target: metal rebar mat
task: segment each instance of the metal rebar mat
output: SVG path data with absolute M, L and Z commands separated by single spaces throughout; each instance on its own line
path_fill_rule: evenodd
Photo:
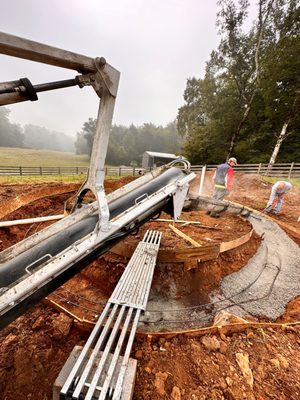
M 147 231 L 143 239 L 138 245 L 127 266 L 104 309 L 60 392 L 60 399 L 81 399 L 90 400 L 99 399 L 103 400 L 108 399 L 117 400 L 121 398 L 124 378 L 138 322 L 142 311 L 146 308 L 162 234 L 156 231 Z

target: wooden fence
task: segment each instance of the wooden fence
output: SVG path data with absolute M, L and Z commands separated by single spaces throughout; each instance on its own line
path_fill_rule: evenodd
M 88 167 L 69 166 L 53 167 L 45 167 L 41 166 L 35 167 L 9 166 L 0 166 L 0 176 L 15 176 L 60 175 L 87 175 Z M 255 174 L 259 175 L 286 178 L 295 178 L 300 177 L 300 163 L 282 163 L 274 164 L 271 169 L 267 164 L 242 164 L 235 167 L 235 171 L 248 174 Z M 119 166 L 120 167 L 106 167 L 105 172 L 106 176 L 136 176 L 140 175 L 144 172 L 144 168 Z M 194 165 L 190 168 L 196 172 L 201 172 L 203 165 Z M 217 165 L 206 165 L 207 170 L 211 170 L 215 169 Z
M 234 169 L 237 173 L 238 172 L 249 174 L 255 174 L 265 176 L 288 178 L 288 179 L 292 178 L 296 178 L 300 177 L 300 163 L 296 163 L 292 162 L 293 163 L 282 163 L 274 164 L 270 169 L 269 164 L 262 164 L 264 163 L 256 164 L 243 164 L 235 166 Z M 201 171 L 203 165 L 194 165 L 190 168 L 194 171 Z M 211 170 L 215 169 L 218 165 L 206 165 L 207 170 Z
M 88 167 L 79 167 L 75 166 L 75 167 L 70 166 L 70 167 L 66 166 L 58 167 L 38 166 L 34 167 L 20 166 L 0 166 L 0 175 L 2 176 L 6 175 L 7 176 L 26 176 L 49 175 L 82 175 L 87 173 Z

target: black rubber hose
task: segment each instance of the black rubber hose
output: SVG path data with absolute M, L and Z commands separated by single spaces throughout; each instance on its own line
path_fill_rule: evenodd
M 82 238 L 93 231 L 98 221 L 98 211 L 95 214 L 88 216 L 62 231 L 44 240 L 33 247 L 0 265 L 0 287 L 7 287 L 21 278 L 26 274 L 25 268 L 48 254 L 54 256 L 58 254 L 78 240 Z M 134 205 L 137 198 L 144 194 L 150 195 L 177 179 L 184 176 L 184 171 L 173 167 L 151 181 L 125 195 L 109 204 L 110 218 L 113 218 Z M 33 266 L 36 268 L 46 260 L 44 259 Z
M 152 210 L 148 210 L 138 217 L 137 223 L 134 228 L 127 230 L 123 229 L 111 238 L 109 238 L 90 253 L 85 255 L 82 259 L 77 260 L 73 265 L 61 274 L 45 284 L 44 286 L 35 291 L 23 300 L 15 305 L 0 317 L 0 329 L 2 329 L 21 315 L 25 313 L 25 311 L 37 303 L 55 290 L 87 266 L 98 257 L 106 252 L 123 238 L 157 214 L 161 210 L 169 211 L 172 207 L 172 198 L 167 198 L 156 204 Z

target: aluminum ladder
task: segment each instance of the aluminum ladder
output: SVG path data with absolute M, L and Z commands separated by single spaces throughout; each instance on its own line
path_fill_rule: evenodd
M 81 399 L 90 400 L 99 399 L 103 400 L 108 399 L 117 400 L 121 398 L 124 378 L 140 315 L 146 308 L 162 234 L 156 231 L 147 231 L 143 239 L 138 245 L 119 281 L 105 307 L 62 388 L 60 394 L 60 400 Z

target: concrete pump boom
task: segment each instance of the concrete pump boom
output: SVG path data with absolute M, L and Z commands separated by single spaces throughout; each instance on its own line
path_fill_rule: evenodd
M 54 290 L 100 254 L 106 251 L 124 236 L 135 230 L 150 218 L 164 209 L 176 219 L 180 214 L 188 189 L 189 183 L 196 175 L 190 172 L 190 164 L 185 160 L 178 160 L 172 164 L 160 168 L 145 175 L 107 196 L 104 190 L 105 161 L 120 73 L 106 62 L 103 57 L 92 58 L 4 33 L 0 33 L 0 53 L 77 71 L 81 73 L 69 80 L 33 85 L 27 77 L 15 81 L 0 83 L 0 105 L 9 104 L 29 100 L 38 100 L 37 93 L 76 85 L 80 87 L 92 86 L 100 100 L 99 108 L 88 176 L 78 192 L 75 206 L 71 215 L 0 253 L 0 327 L 5 326 L 32 305 Z M 83 205 L 83 199 L 88 191 L 92 191 L 97 200 L 90 205 Z M 181 168 L 174 167 L 176 163 L 181 163 Z

